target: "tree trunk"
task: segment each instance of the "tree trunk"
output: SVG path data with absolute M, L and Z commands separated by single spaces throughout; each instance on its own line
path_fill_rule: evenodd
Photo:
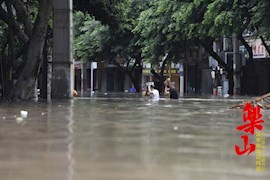
M 42 54 L 44 46 L 46 32 L 49 19 L 51 14 L 52 8 L 53 0 L 39 0 L 39 10 L 37 18 L 35 22 L 31 37 L 29 43 L 27 51 L 25 64 L 21 73 L 20 74 L 16 84 L 10 95 L 10 99 L 15 100 L 27 100 L 33 98 L 33 94 L 35 87 L 36 80 L 38 76 L 42 62 Z
M 252 68 L 248 68 L 249 72 L 247 78 L 248 76 L 247 86 L 249 89 L 247 93 L 249 95 L 253 95 L 257 94 L 257 89 L 256 82 L 258 81 L 257 77 L 258 77 L 257 73 L 254 68 L 255 66 L 255 62 L 253 58 L 253 53 L 252 48 L 246 41 L 241 34 L 237 36 L 238 37 L 241 43 L 244 45 L 248 52 L 249 56 L 249 67 L 251 67 Z
M 16 61 L 16 57 L 15 42 L 15 38 L 13 33 L 11 29 L 9 29 L 9 39 L 8 37 L 9 41 L 9 49 L 8 47 L 9 51 L 8 55 L 10 58 L 10 62 L 9 62 L 11 67 L 13 67 Z
M 140 92 L 141 90 L 140 85 L 138 79 L 134 77 L 134 75 L 130 72 L 126 72 L 128 75 L 131 81 L 134 86 L 134 87 L 136 90 L 136 92 Z
M 208 44 L 209 43 L 202 42 L 204 41 L 199 40 L 199 43 L 210 55 L 211 56 L 216 60 L 217 60 L 218 64 L 225 69 L 225 71 L 229 72 L 227 73 L 232 73 L 232 70 L 230 66 L 229 68 L 229 64 L 228 66 L 219 55 L 215 52 L 214 53 L 213 46 Z
M 9 25 L 8 30 L 9 33 L 8 34 L 9 50 L 9 56 L 11 60 L 10 62 L 11 66 L 13 66 L 16 60 L 16 56 L 15 43 L 15 36 L 14 36 L 12 28 Z M 6 2 L 7 10 L 10 17 L 14 18 L 14 13 L 13 15 L 11 4 L 8 2 Z
M 3 64 L 2 54 L 0 51 L 0 75 L 1 79 L 0 77 L 1 84 L 0 82 L 1 89 L 0 87 L 1 92 L 0 92 L 2 96 L 3 99 L 5 96 L 4 97 L 5 93 L 5 88 L 4 79 Z
M 168 59 L 172 57 L 170 56 L 171 54 L 169 56 L 168 54 L 162 63 L 160 74 L 161 80 L 160 79 L 161 83 L 165 80 L 164 76 L 164 72 Z
M 133 74 L 133 83 L 134 87 L 136 90 L 136 92 L 141 92 L 141 87 L 142 71 L 142 67 L 140 66 L 138 66 L 134 69 Z
M 229 87 L 228 93 L 231 95 L 233 95 L 234 83 L 233 73 L 228 73 L 228 77 Z
M 134 66 L 133 70 L 132 74 L 133 72 L 134 82 L 134 87 L 136 90 L 136 92 L 141 92 L 141 88 L 142 72 L 141 60 L 142 61 L 140 54 L 138 57 L 137 55 Z
M 237 36 L 240 41 L 245 47 L 247 49 L 249 56 L 249 58 L 252 62 L 253 58 L 253 53 L 252 48 L 246 41 L 243 37 L 241 33 L 240 35 Z
M 136 60 L 136 61 L 131 70 L 127 68 L 122 67 L 119 63 L 114 60 L 114 62 L 117 66 L 119 68 L 123 70 L 129 77 L 136 90 L 136 92 L 141 92 L 141 87 L 142 71 L 142 67 L 139 62 L 142 60 Z M 136 64 L 138 64 L 137 68 L 136 65 Z
M 234 85 L 233 80 L 233 71 L 231 67 L 229 67 L 229 65 L 225 63 L 221 57 L 215 52 L 213 50 L 212 46 L 211 46 L 208 44 L 200 40 L 199 39 L 199 44 L 216 60 L 218 61 L 219 65 L 223 67 L 228 74 L 229 88 L 229 94 L 232 95 L 233 95 L 233 89 Z
M 43 54 L 43 62 L 41 68 L 40 75 L 38 81 L 38 86 L 40 90 L 40 98 L 45 99 L 47 99 L 47 82 L 48 66 L 48 58 L 47 60 L 48 54 L 48 49 L 47 47 L 48 45 L 46 41 L 45 42 Z

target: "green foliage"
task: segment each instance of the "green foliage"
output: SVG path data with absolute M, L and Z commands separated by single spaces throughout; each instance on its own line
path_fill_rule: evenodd
M 95 19 L 100 21 L 104 24 L 110 25 L 110 27 L 117 28 L 117 27 L 121 21 L 125 19 L 126 8 L 129 4 L 131 0 L 90 0 L 92 1 L 86 0 L 75 0 L 77 1 L 73 1 L 74 9 L 78 11 L 79 10 L 87 13 L 95 17 Z
M 172 1 L 166 0 L 162 1 L 156 0 L 152 0 L 150 4 L 149 8 L 141 12 L 138 19 L 138 23 L 132 32 L 139 34 L 140 38 L 137 42 L 138 45 L 142 46 L 142 54 L 144 57 L 144 59 L 152 63 L 158 63 L 159 57 L 163 55 L 167 52 L 174 51 L 174 44 L 179 42 L 179 39 L 181 39 L 178 34 L 174 33 L 174 28 L 179 27 L 172 25 L 173 19 L 171 18 L 173 10 L 176 8 L 176 0 Z
M 106 48 L 111 38 L 110 35 L 109 27 L 106 25 L 102 25 L 101 22 L 97 21 L 92 17 L 88 14 L 83 13 L 79 11 L 74 14 L 74 53 L 76 56 L 78 58 L 85 61 L 91 61 L 95 60 L 96 61 L 103 56 L 106 52 Z
M 270 30 L 269 32 L 270 26 L 270 13 L 269 8 L 270 10 L 270 4 L 269 0 L 258 0 L 253 3 L 253 6 L 251 6 L 250 10 L 252 17 L 249 28 L 252 32 L 252 30 L 256 32 L 257 32 L 258 37 L 260 35 L 264 36 L 268 40 L 270 40 Z
M 133 31 L 134 32 L 140 34 L 140 39 L 136 42 L 143 47 L 142 50 L 144 57 L 151 62 L 155 62 L 158 61 L 158 57 L 162 55 L 166 52 L 171 52 L 176 59 L 180 50 L 175 50 L 178 48 L 187 44 L 185 43 L 196 45 L 197 40 L 208 41 L 225 35 L 230 36 L 235 32 L 241 34 L 244 30 L 253 26 L 259 22 L 264 22 L 265 25 L 270 22 L 268 17 L 270 17 L 267 9 L 270 3 L 266 0 L 259 0 L 251 2 L 247 0 L 181 0 L 151 0 L 149 8 L 141 12 L 136 26 Z M 264 31 L 268 28 L 261 27 Z
M 138 34 L 132 32 L 137 23 L 136 19 L 139 17 L 140 12 L 148 7 L 148 1 L 142 0 L 131 0 L 127 1 L 121 1 L 123 2 L 118 4 L 114 8 L 122 10 L 117 16 L 123 16 L 118 18 L 118 24 L 113 26 L 107 25 L 102 24 L 101 21 L 97 21 L 96 18 L 91 17 L 88 13 L 84 13 L 79 11 L 74 14 L 74 54 L 80 59 L 86 60 L 111 59 L 115 58 L 116 56 L 120 56 L 125 59 L 141 57 L 141 51 L 140 47 L 136 43 L 139 38 L 140 38 Z
M 225 35 L 229 36 L 233 33 L 240 33 L 244 30 L 246 25 L 244 22 L 246 22 L 248 14 L 248 9 L 246 5 L 245 6 L 245 2 L 236 0 L 229 0 L 225 1 L 213 1 L 208 4 L 207 9 L 204 16 L 203 24 L 210 27 L 208 33 L 211 36 L 216 36 L 220 37 L 221 35 Z
M 80 33 L 84 34 L 85 38 L 91 38 L 92 48 L 88 48 L 92 53 L 88 53 L 92 56 L 96 56 L 99 52 L 100 55 L 103 47 L 110 48 L 110 54 L 114 56 L 119 55 L 126 58 L 141 55 L 146 60 L 153 63 L 158 63 L 161 56 L 168 52 L 171 56 L 171 60 L 179 60 L 179 56 L 185 49 L 187 45 L 192 46 L 197 45 L 198 40 L 207 41 L 211 42 L 214 39 L 225 35 L 230 36 L 235 32 L 239 34 L 246 30 L 254 31 L 255 28 L 258 33 L 266 37 L 270 37 L 269 29 L 270 23 L 270 2 L 267 0 L 257 0 L 253 1 L 243 0 L 154 0 L 128 0 L 114 1 L 110 4 L 108 0 L 103 0 L 98 2 L 94 1 L 91 3 L 101 7 L 107 13 L 108 17 L 112 17 L 112 22 L 117 24 L 108 23 L 109 27 L 97 25 L 98 28 L 93 32 L 87 35 L 87 31 L 94 30 L 90 28 L 76 32 L 76 27 L 74 34 Z M 94 38 L 94 35 L 102 35 L 105 37 Z M 97 15 L 98 18 L 105 22 L 101 16 Z M 83 21 L 78 19 L 79 26 Z M 107 46 L 100 42 L 99 41 L 106 42 Z M 82 51 L 78 54 L 88 54 Z M 92 50 L 96 48 L 96 51 Z

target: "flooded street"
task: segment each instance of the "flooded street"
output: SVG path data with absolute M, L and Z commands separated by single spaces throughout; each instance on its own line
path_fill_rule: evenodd
M 238 179 L 270 179 L 270 111 L 262 111 L 264 121 L 264 132 L 266 140 L 266 172 L 256 172 L 256 156 L 255 152 L 249 155 L 237 156 L 234 149 L 234 144 L 243 145 L 241 138 L 242 133 L 234 128 L 242 124 L 242 110 L 227 108 L 242 101 L 235 99 L 214 99 L 186 98 L 175 101 L 162 99 L 159 103 L 152 103 L 144 98 L 100 98 L 86 99 L 80 98 L 69 101 L 55 101 L 50 103 L 40 102 L 21 102 L 14 104 L 0 103 L 0 180 L 177 180 L 220 179 L 225 180 Z M 28 110 L 28 117 L 22 121 L 16 121 L 16 117 L 20 115 L 21 110 Z M 255 144 L 255 135 L 249 140 Z

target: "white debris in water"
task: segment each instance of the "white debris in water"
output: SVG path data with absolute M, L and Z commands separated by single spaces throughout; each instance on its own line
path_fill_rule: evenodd
M 20 111 L 21 117 L 23 118 L 27 118 L 28 114 L 28 111 L 22 111 L 24 110 Z
M 44 114 L 46 113 L 41 113 L 42 116 L 46 115 Z
M 178 128 L 176 125 L 174 128 L 175 131 L 179 129 Z
M 14 118 L 17 118 L 17 115 L 14 115 Z
M 61 107 L 61 105 L 58 105 L 58 107 Z
M 104 93 L 104 95 L 108 95 L 108 93 Z
M 4 115 L 3 117 L 2 117 L 4 121 L 6 118 Z
M 17 123 L 21 123 L 25 120 L 21 117 L 17 117 L 16 120 Z

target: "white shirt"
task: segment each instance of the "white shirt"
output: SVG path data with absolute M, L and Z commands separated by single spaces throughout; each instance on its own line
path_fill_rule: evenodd
M 159 96 L 159 91 L 155 89 L 153 89 L 153 91 L 152 89 L 150 93 L 149 93 L 153 101 L 159 101 L 160 97 Z

